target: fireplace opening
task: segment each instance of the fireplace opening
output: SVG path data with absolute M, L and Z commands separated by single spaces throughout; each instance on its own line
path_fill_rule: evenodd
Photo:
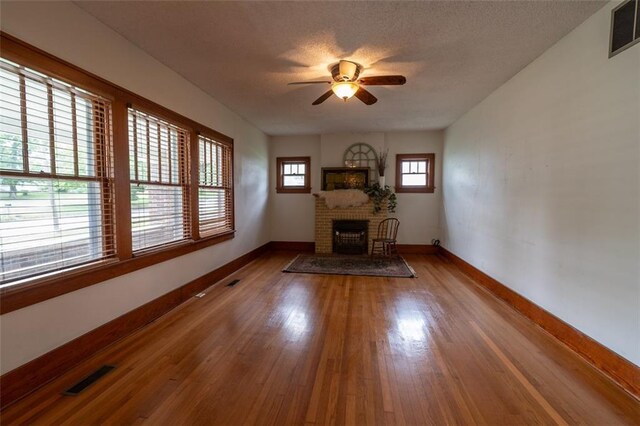
M 366 254 L 368 251 L 368 220 L 333 220 L 333 252 L 341 254 Z

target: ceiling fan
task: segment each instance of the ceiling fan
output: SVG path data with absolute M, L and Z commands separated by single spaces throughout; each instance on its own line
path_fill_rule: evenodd
M 377 98 L 363 87 L 365 85 L 402 85 L 406 83 L 406 78 L 401 75 L 393 75 L 365 77 L 358 79 L 363 68 L 361 65 L 351 61 L 341 60 L 338 63 L 332 66 L 331 71 L 333 81 L 315 81 L 297 82 L 287 83 L 290 85 L 313 84 L 331 84 L 331 89 L 314 101 L 311 105 L 318 105 L 325 101 L 333 94 L 346 101 L 353 96 L 357 98 L 367 105 L 371 105 L 377 102 Z

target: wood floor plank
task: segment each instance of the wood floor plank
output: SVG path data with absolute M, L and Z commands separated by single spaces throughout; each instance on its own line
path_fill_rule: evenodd
M 281 269 L 296 255 L 291 252 L 277 251 L 266 254 L 206 291 L 204 298 L 192 299 L 147 326 L 115 344 L 0 413 L 1 424 L 211 424 L 320 425 L 329 424 L 366 425 L 389 424 L 640 424 L 640 403 L 544 331 L 481 288 L 445 259 L 432 255 L 406 255 L 419 277 L 412 279 L 281 273 Z M 103 364 L 113 364 L 118 367 L 77 397 L 61 396 L 61 391 Z M 232 288 L 223 285 L 234 277 L 241 281 Z

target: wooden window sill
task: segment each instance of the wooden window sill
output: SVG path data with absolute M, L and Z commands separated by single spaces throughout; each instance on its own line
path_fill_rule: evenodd
M 121 260 L 106 260 L 68 272 L 62 271 L 58 274 L 44 278 L 36 279 L 21 284 L 11 285 L 0 289 L 0 315 L 4 314 L 71 292 L 159 263 L 235 238 L 235 230 L 222 233 L 195 241 L 189 241 L 135 255 L 131 259 Z
M 311 193 L 311 189 L 310 187 L 300 188 L 289 188 L 277 187 L 276 190 L 277 193 L 285 193 L 296 194 L 307 193 Z
M 434 193 L 435 189 L 434 187 L 421 187 L 417 188 L 399 187 L 395 187 L 395 193 Z

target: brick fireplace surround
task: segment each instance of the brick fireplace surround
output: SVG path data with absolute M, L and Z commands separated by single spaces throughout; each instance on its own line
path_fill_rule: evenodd
M 376 236 L 379 223 L 383 220 L 387 218 L 387 212 L 384 208 L 379 214 L 373 214 L 373 206 L 370 201 L 366 204 L 357 207 L 339 208 L 329 209 L 326 205 L 325 200 L 316 195 L 315 202 L 315 252 L 321 254 L 332 253 L 332 242 L 333 220 L 368 220 L 368 254 L 371 250 L 372 239 Z

